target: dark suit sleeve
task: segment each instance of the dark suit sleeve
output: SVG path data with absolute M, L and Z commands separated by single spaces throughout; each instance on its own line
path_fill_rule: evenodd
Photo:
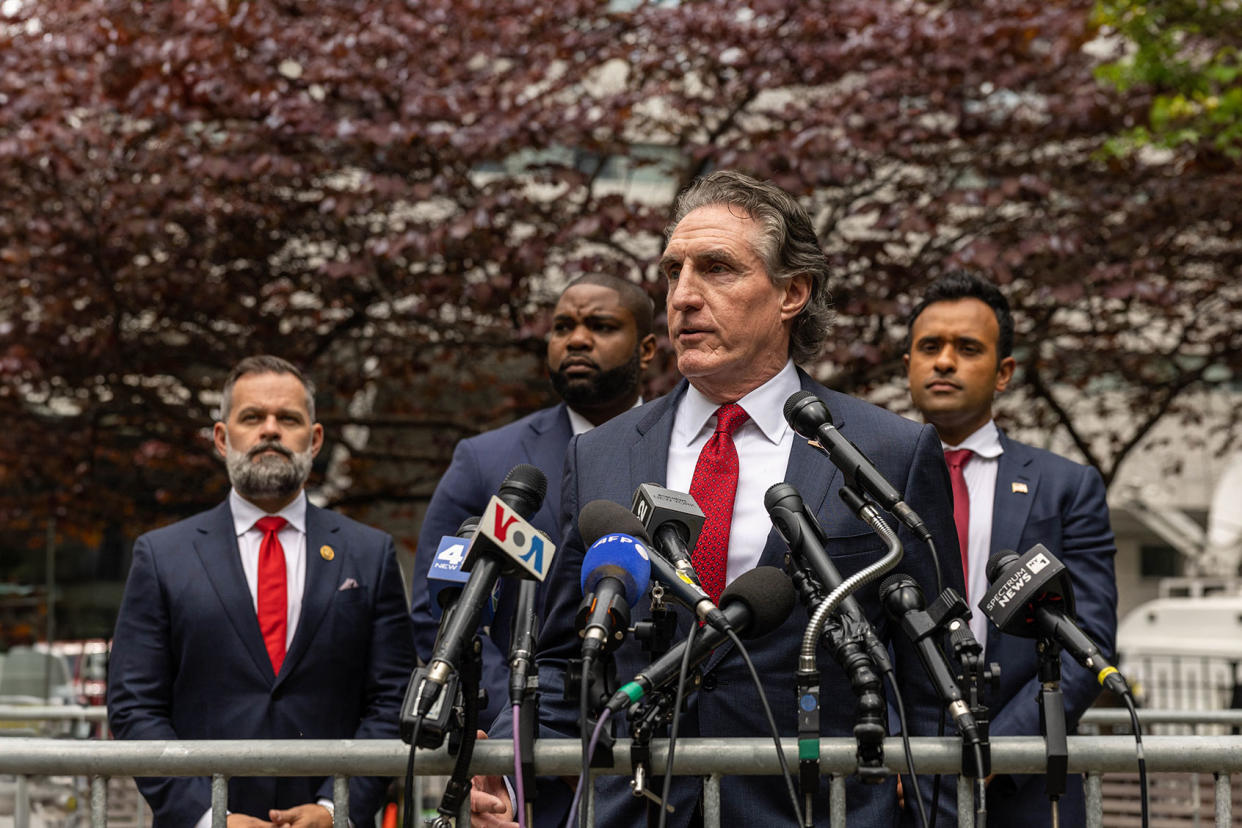
M 405 595 L 391 537 L 385 535 L 382 554 L 376 556 L 374 600 L 363 713 L 353 737 L 357 739 L 394 739 L 399 737 L 400 709 L 406 686 L 414 666 L 414 656 L 409 619 L 406 608 Z M 378 809 L 389 782 L 388 778 L 355 777 L 350 780 L 350 818 L 356 826 L 369 825 Z M 331 799 L 333 782 L 329 776 L 316 794 L 321 798 Z
M 465 518 L 480 515 L 493 493 L 482 476 L 475 449 L 469 441 L 465 440 L 458 443 L 449 467 L 438 484 L 429 504 L 420 532 L 413 573 L 411 609 L 417 655 L 421 663 L 430 661 L 439 623 L 431 612 L 427 576 L 442 537 L 454 535 Z M 507 681 L 507 659 L 490 636 L 480 636 L 482 643 L 482 686 L 487 691 L 488 705 L 480 713 L 480 723 L 486 727 L 508 696 Z
M 146 537 L 140 537 L 133 547 L 133 562 L 118 615 L 109 665 L 107 702 L 109 725 L 116 738 L 126 740 L 177 740 L 178 736 L 172 724 L 174 654 L 172 648 L 168 598 L 160 581 L 155 558 Z M 137 778 L 138 787 L 152 808 L 157 824 L 173 826 L 192 826 L 210 807 L 210 782 L 202 777 Z
M 1056 554 L 1070 573 L 1080 626 L 1110 660 L 1115 649 L 1117 593 L 1114 568 L 1115 546 L 1103 482 L 1095 468 L 1065 463 L 1080 472 L 1076 480 L 1066 481 L 1064 501 L 1058 504 L 1063 518 L 1060 522 L 1060 547 Z M 1034 735 L 1039 733 L 1038 705 L 1034 702 L 1039 690 L 1038 678 L 1034 675 L 992 719 L 990 731 L 993 736 Z M 1062 657 L 1062 688 L 1068 722 L 1074 724 L 1098 696 L 1101 687 L 1093 674 L 1063 652 Z M 1024 532 L 1023 542 L 1041 542 L 1040 536 L 1028 538 Z M 1057 521 L 1049 521 L 1044 531 L 1054 531 Z M 1045 537 L 1041 541 L 1047 543 L 1053 539 Z

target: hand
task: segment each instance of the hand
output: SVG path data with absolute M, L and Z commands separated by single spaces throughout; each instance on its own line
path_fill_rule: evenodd
M 227 814 L 226 821 L 227 828 L 271 828 L 271 823 L 246 814 L 236 813 Z
M 288 826 L 292 828 L 331 828 L 333 821 L 332 815 L 324 806 L 317 804 L 307 804 L 284 810 L 273 809 L 268 812 L 273 826 Z
M 518 824 L 515 820 L 514 807 L 503 779 L 499 776 L 476 776 L 472 778 L 471 799 L 471 825 L 483 828 L 517 828 Z M 481 740 L 486 739 L 488 734 L 479 729 L 476 737 Z
M 897 775 L 897 783 L 896 790 L 898 802 L 898 808 L 904 810 L 905 804 L 904 790 L 901 776 Z

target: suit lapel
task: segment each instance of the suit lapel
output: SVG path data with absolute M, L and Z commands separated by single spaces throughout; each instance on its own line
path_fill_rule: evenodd
M 1039 482 L 1039 471 L 1032 463 L 1032 457 L 1021 444 L 1009 440 L 1002 431 L 1000 436 L 1003 452 L 999 460 L 993 508 L 993 524 L 989 555 L 994 555 L 1001 550 L 1024 551 L 1017 549 Z
M 223 606 L 230 623 L 262 675 L 272 678 L 271 662 L 259 629 L 256 611 L 242 565 L 231 511 L 226 501 L 207 514 L 203 523 L 196 527 L 197 535 L 194 540 L 194 547 L 215 593 Z
M 306 519 L 305 582 L 297 628 L 277 679 L 277 684 L 288 676 L 308 650 L 339 585 L 343 559 L 348 552 L 339 533 L 339 527 L 332 514 L 307 503 Z
M 635 439 L 630 452 L 630 495 L 643 483 L 654 483 L 664 487 L 666 482 L 669 445 L 678 402 L 684 394 L 688 384 L 684 378 L 673 391 L 651 405 L 651 411 L 637 422 Z
M 572 433 L 566 406 L 564 402 L 556 407 L 542 411 L 539 416 L 532 418 L 521 439 L 523 450 L 530 463 L 541 469 L 547 470 L 547 493 L 539 511 L 548 526 L 557 526 L 561 500 L 560 495 L 565 452 Z

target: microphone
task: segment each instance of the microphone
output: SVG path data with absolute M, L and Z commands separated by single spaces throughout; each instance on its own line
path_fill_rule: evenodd
M 508 659 L 510 667 L 509 691 L 511 704 L 520 704 L 523 697 L 534 661 L 535 649 L 538 636 L 538 616 L 536 604 L 537 590 L 537 582 L 524 579 L 520 584 L 514 614 L 514 622 Z
M 688 575 L 682 568 L 676 568 L 658 553 L 650 558 L 651 573 L 666 589 L 673 598 L 694 612 L 698 618 L 723 633 L 731 629 L 729 622 L 695 578 Z M 579 528 L 584 539 L 596 538 L 603 535 L 611 528 L 647 541 L 649 538 L 639 518 L 617 503 L 605 500 L 590 501 L 583 509 L 579 518 Z
M 631 510 L 637 516 L 656 547 L 685 579 L 700 587 L 702 583 L 693 568 L 690 550 L 694 547 L 706 517 L 691 495 L 664 488 L 652 483 L 643 483 L 635 492 Z
M 448 613 L 442 621 L 430 662 L 417 696 L 416 715 L 422 717 L 426 715 L 458 664 L 467 642 L 472 639 L 484 609 L 499 578 L 504 574 L 518 574 L 543 580 L 556 548 L 525 520 L 539 510 L 546 492 L 546 476 L 537 468 L 528 464 L 520 464 L 512 469 L 488 504 L 467 550 L 462 565 L 470 574 L 452 613 Z
M 434 619 L 440 623 L 444 614 L 454 606 L 469 578 L 469 573 L 462 569 L 466 550 L 479 525 L 479 517 L 475 516 L 466 519 L 454 535 L 443 536 L 439 543 L 436 555 L 429 568 L 427 578 L 430 610 Z M 499 591 L 494 589 L 484 609 L 480 624 L 488 628 L 494 619 Z
M 1037 544 L 1022 555 L 1006 550 L 989 559 L 986 568 L 989 586 L 978 606 L 1002 632 L 1020 637 L 1050 639 L 1056 642 L 1082 666 L 1093 672 L 1101 685 L 1123 697 L 1130 693 L 1128 684 L 1120 672 L 1105 658 L 1100 649 L 1072 619 L 1076 612 L 1072 586 L 1066 566 L 1041 544 Z
M 772 522 L 795 556 L 807 564 L 825 591 L 829 593 L 842 583 L 843 579 L 824 547 L 826 537 L 817 520 L 807 509 L 797 489 L 789 483 L 779 482 L 770 487 L 765 494 L 764 503 Z M 837 612 L 853 621 L 865 621 L 866 617 L 854 597 L 848 594 L 840 603 Z
M 966 703 L 943 654 L 933 639 L 938 627 L 926 610 L 923 592 L 915 580 L 906 574 L 896 574 L 886 579 L 880 586 L 879 594 L 887 612 L 899 625 L 907 637 L 915 644 L 919 657 L 937 692 L 946 704 L 962 735 L 972 744 L 980 744 L 981 740 L 976 722 Z
M 830 459 L 842 472 L 848 483 L 861 490 L 896 517 L 922 540 L 932 542 L 931 533 L 922 519 L 905 503 L 902 495 L 875 467 L 866 455 L 836 429 L 826 404 L 809 391 L 799 391 L 789 397 L 783 407 L 785 419 L 797 433 L 806 439 L 816 441 L 825 451 Z
M 615 532 L 600 537 L 587 550 L 581 568 L 581 588 L 586 599 L 579 610 L 577 624 L 583 643 L 582 650 L 584 658 L 613 650 L 619 645 L 629 624 L 629 609 L 636 604 L 646 590 L 650 579 L 650 555 L 645 545 L 637 537 Z
M 772 632 L 788 618 L 796 601 L 796 594 L 790 578 L 777 568 L 762 566 L 741 574 L 721 593 L 722 614 L 743 639 L 757 638 Z M 614 715 L 654 690 L 676 682 L 687 644 L 683 641 L 639 673 L 612 696 L 607 705 Z M 713 628 L 706 628 L 696 638 L 690 648 L 690 665 L 696 667 L 708 658 L 714 649 L 727 638 L 727 634 Z

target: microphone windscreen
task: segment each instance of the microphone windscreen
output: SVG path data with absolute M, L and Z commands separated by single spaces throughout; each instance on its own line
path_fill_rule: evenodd
M 588 502 L 580 512 L 578 520 L 579 531 L 585 545 L 591 546 L 600 538 L 611 533 L 623 533 L 639 539 L 648 544 L 650 540 L 641 521 L 627 508 L 615 502 L 601 499 Z
M 624 586 L 627 603 L 633 607 L 645 592 L 650 580 L 650 555 L 644 544 L 638 539 L 628 534 L 612 533 L 604 535 L 589 547 L 583 560 L 581 574 L 581 587 L 584 595 L 594 591 L 599 581 L 606 577 L 617 578 Z
M 753 638 L 765 635 L 777 629 L 789 616 L 797 600 L 796 593 L 790 578 L 777 567 L 761 566 L 740 574 L 723 592 L 720 599 L 720 607 L 735 601 L 744 603 L 750 609 L 751 619 L 746 629 L 738 631 L 741 638 Z
M 783 409 L 783 413 L 786 420 L 799 435 L 809 439 L 814 438 L 819 427 L 832 421 L 831 415 L 825 403 L 813 394 L 803 389 L 787 397 Z
M 986 576 L 989 584 L 996 582 L 1000 574 L 1015 562 L 1019 560 L 1020 556 L 1015 552 L 1008 550 L 1003 550 L 989 558 L 986 564 Z
M 501 500 L 507 504 L 525 519 L 529 520 L 540 508 L 546 495 L 547 489 L 546 475 L 538 468 L 530 464 L 519 464 L 512 468 L 502 483 L 497 493 Z

